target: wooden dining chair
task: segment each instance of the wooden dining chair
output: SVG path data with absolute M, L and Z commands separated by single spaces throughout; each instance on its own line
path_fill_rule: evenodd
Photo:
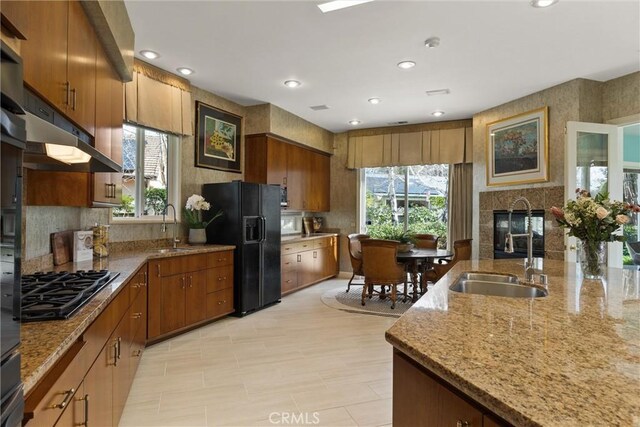
M 425 271 L 425 279 L 434 283 L 441 279 L 458 261 L 471 259 L 471 239 L 456 240 L 453 245 L 454 251 L 453 257 L 449 260 L 445 259 L 441 259 L 436 263 L 433 264 L 433 269 Z
M 437 249 L 438 239 L 439 241 L 439 236 L 432 234 L 415 234 L 415 245 L 417 248 L 430 249 Z
M 365 284 L 363 288 L 361 302 L 364 307 L 366 297 L 372 298 L 374 291 L 374 286 L 378 285 L 382 286 L 382 290 L 375 293 L 384 294 L 384 286 L 391 286 L 391 291 L 390 299 L 392 303 L 391 308 L 394 309 L 397 299 L 397 286 L 404 283 L 403 301 L 406 301 L 407 295 L 407 276 L 404 264 L 397 262 L 397 254 L 399 242 L 395 241 L 375 239 L 365 239 L 360 242 L 362 250 L 362 263 L 365 280 Z
M 355 276 L 364 276 L 362 268 L 362 261 L 361 246 L 360 242 L 365 239 L 369 239 L 371 236 L 364 234 L 349 234 L 347 237 L 348 243 L 348 247 L 351 264 L 353 272 L 352 277 L 350 278 L 346 292 L 349 292 L 352 283 Z M 364 285 L 364 283 L 357 283 L 354 285 Z

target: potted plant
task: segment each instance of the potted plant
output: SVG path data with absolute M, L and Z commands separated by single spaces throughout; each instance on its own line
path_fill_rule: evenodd
M 202 211 L 208 211 L 211 207 L 209 202 L 206 202 L 204 198 L 200 195 L 194 194 L 187 199 L 184 211 L 185 219 L 189 227 L 189 244 L 202 244 L 206 243 L 206 227 L 214 220 L 223 214 L 222 210 L 219 210 L 209 221 L 203 221 L 202 216 Z
M 405 231 L 403 226 L 398 225 L 383 225 L 370 232 L 371 237 L 379 239 L 392 240 L 399 241 L 398 252 L 408 252 L 413 249 L 415 241 L 415 233 L 409 229 Z

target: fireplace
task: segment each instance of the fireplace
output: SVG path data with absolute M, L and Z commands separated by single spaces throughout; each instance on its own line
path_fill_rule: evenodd
M 527 237 L 522 237 L 513 238 L 514 246 L 514 253 L 504 253 L 506 235 L 508 232 L 508 223 L 509 213 L 505 210 L 493 210 L 494 223 L 493 227 L 494 239 L 494 259 L 515 258 L 527 258 Z M 533 248 L 533 257 L 544 257 L 545 248 L 544 241 L 544 210 L 532 210 Z M 512 217 L 512 234 L 523 234 L 527 232 L 527 210 L 518 210 L 513 212 Z

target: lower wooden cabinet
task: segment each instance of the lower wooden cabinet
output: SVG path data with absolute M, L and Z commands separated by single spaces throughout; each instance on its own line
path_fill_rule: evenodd
M 172 335 L 182 330 L 233 312 L 233 251 L 225 251 L 206 254 L 196 254 L 149 261 L 149 278 L 148 299 L 149 303 L 147 339 L 155 341 Z
M 337 274 L 337 239 L 333 236 L 306 240 L 302 242 L 286 243 L 282 245 L 281 270 L 281 292 L 284 296 L 289 293 L 334 276 Z
M 479 407 L 444 385 L 406 356 L 394 349 L 393 362 L 393 427 L 425 427 L 436 426 L 495 427 L 509 425 L 497 421 Z

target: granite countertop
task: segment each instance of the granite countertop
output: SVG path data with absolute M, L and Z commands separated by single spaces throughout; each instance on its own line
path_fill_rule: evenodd
M 61 320 L 38 322 L 21 323 L 21 374 L 24 385 L 24 392 L 26 396 L 48 371 L 81 335 L 107 306 L 110 301 L 118 294 L 122 287 L 148 259 L 162 258 L 200 253 L 214 252 L 235 249 L 234 246 L 213 245 L 189 246 L 187 251 L 160 253 L 155 251 L 123 253 L 105 258 L 82 262 L 65 264 L 54 268 L 53 271 L 71 271 L 93 269 L 106 269 L 120 274 L 68 320 Z
M 534 299 L 497 297 L 457 293 L 447 289 L 463 271 L 493 271 L 523 275 L 523 260 L 474 260 L 459 263 L 386 332 L 386 338 L 393 346 L 474 400 L 512 424 L 519 426 L 637 425 L 640 421 L 640 272 L 636 270 L 608 269 L 605 281 L 583 281 L 575 263 L 547 260 L 536 260 L 548 276 L 548 297 Z
M 338 236 L 338 233 L 315 233 L 308 235 L 302 235 L 298 234 L 294 235 L 285 235 L 281 236 L 281 243 L 283 244 L 288 243 L 292 243 L 310 240 L 317 239 L 325 237 L 334 236 Z

